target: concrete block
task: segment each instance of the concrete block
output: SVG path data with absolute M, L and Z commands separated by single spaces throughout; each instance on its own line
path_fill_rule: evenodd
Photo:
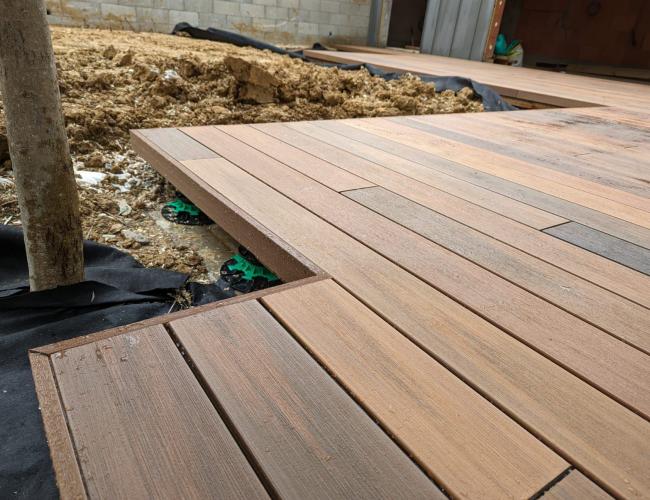
M 276 21 L 271 19 L 263 18 L 254 18 L 251 24 L 253 35 L 260 32 L 265 33 L 270 33 L 275 32 L 276 28 Z
M 135 7 L 104 3 L 101 6 L 101 13 L 102 17 L 109 21 L 120 22 L 135 22 L 136 18 L 136 12 Z
M 340 3 L 339 1 L 331 0 L 321 0 L 320 5 L 320 11 L 324 12 L 333 13 L 339 13 L 339 9 Z
M 298 25 L 298 33 L 304 35 L 318 35 L 318 24 L 314 23 L 303 22 L 299 22 Z
M 213 13 L 213 0 L 184 0 L 184 10 L 189 11 L 193 11 L 201 13 Z
M 331 19 L 330 23 L 336 25 L 342 26 L 346 26 L 351 24 L 350 20 L 350 16 L 347 16 L 343 14 L 332 14 L 330 19 Z
M 226 16 L 226 28 L 233 28 L 239 31 L 244 31 L 252 25 L 253 21 L 252 17 L 244 16 L 232 16 L 228 15 L 230 16 Z
M 162 33 L 171 33 L 171 31 L 173 27 L 170 23 L 156 23 L 155 25 L 155 29 L 154 31 Z
M 183 0 L 153 0 L 153 4 L 152 7 L 157 8 L 175 10 L 181 11 L 184 10 L 184 5 Z
M 245 4 L 241 3 L 240 6 L 241 15 L 256 18 L 265 18 L 265 10 L 266 6 L 262 5 L 252 4 Z
M 369 24 L 369 17 L 363 16 L 349 16 L 350 24 L 353 26 L 358 27 L 362 27 L 367 28 Z
M 305 20 L 312 23 L 321 24 L 332 24 L 332 14 L 326 12 L 310 11 L 308 13 L 308 18 Z
M 277 21 L 275 29 L 276 32 L 284 33 L 288 35 L 290 34 L 293 35 L 297 34 L 298 30 L 298 21 Z M 287 43 L 293 43 L 293 36 Z
M 238 1 L 213 0 L 213 11 L 215 14 L 230 15 L 240 15 L 240 5 Z
M 300 0 L 277 0 L 277 5 L 280 7 L 285 7 L 290 8 L 297 9 L 301 7 L 300 2 Z
M 118 0 L 117 3 L 121 5 L 125 5 L 137 7 L 152 7 L 153 5 L 153 0 Z
M 136 7 L 136 15 L 138 23 L 146 23 L 150 22 L 154 24 L 169 24 L 169 10 L 163 9 L 159 9 L 140 7 Z
M 198 12 L 181 11 L 171 10 L 169 12 L 169 24 L 173 26 L 181 22 L 185 22 L 191 24 L 195 26 L 199 24 L 199 19 Z
M 301 10 L 305 10 L 320 11 L 320 0 L 300 0 L 300 8 Z
M 226 28 L 226 16 L 221 15 L 212 13 L 199 13 L 199 27 L 204 28 L 212 27 L 213 28 L 222 29 Z
M 277 6 L 277 0 L 253 0 L 253 3 L 258 5 L 271 6 Z
M 144 32 L 153 32 L 157 29 L 155 29 L 155 24 L 153 21 L 145 19 L 138 18 L 135 24 L 135 28 L 137 31 Z
M 280 20 L 288 20 L 289 15 L 288 13 L 288 9 L 286 8 L 270 6 L 265 6 L 265 17 L 269 19 Z
M 339 34 L 340 27 L 334 25 L 322 24 L 320 25 L 319 26 L 319 35 L 326 38 L 331 36 L 332 37 L 338 36 Z
M 71 17 L 76 17 L 78 16 L 85 19 L 89 17 L 98 17 L 100 13 L 100 5 L 92 3 L 85 1 L 70 1 L 65 4 L 66 8 L 65 13 Z

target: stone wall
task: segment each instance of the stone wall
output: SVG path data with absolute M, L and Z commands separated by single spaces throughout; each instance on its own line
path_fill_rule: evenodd
M 310 44 L 316 41 L 365 44 L 368 31 L 370 8 L 370 0 L 62 0 L 46 0 L 51 13 L 49 19 L 51 24 L 73 26 L 99 27 L 143 31 L 169 32 L 176 23 L 183 21 L 202 28 L 212 27 L 225 29 L 279 44 Z

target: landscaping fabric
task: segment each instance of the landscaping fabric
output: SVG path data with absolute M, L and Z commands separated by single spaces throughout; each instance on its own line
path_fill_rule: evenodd
M 144 268 L 130 256 L 111 247 L 91 242 L 84 242 L 85 274 L 86 281 L 78 284 L 37 292 L 29 292 L 27 264 L 21 228 L 0 224 L 0 498 L 48 499 L 59 497 L 57 490 L 28 358 L 29 349 L 168 313 L 174 307 L 177 290 L 185 285 L 188 275 L 162 269 Z M 197 303 L 204 303 L 232 296 L 214 286 L 193 283 L 189 290 Z

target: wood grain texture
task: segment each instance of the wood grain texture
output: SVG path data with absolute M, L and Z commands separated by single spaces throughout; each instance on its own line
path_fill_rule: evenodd
M 580 224 L 575 221 L 546 229 L 546 233 L 619 263 L 650 276 L 650 250 L 630 243 L 602 232 Z
M 194 364 L 279 496 L 285 499 L 324 498 L 446 498 L 422 472 L 258 302 L 253 300 L 172 322 L 171 326 Z
M 501 241 L 636 302 L 650 308 L 650 295 L 646 292 L 650 286 L 648 277 L 625 267 L 567 243 L 514 222 L 504 217 L 497 217 L 493 214 L 449 195 L 408 177 L 391 172 L 387 165 L 396 164 L 398 160 L 379 165 L 384 160 L 371 156 L 372 150 L 365 151 L 363 155 L 372 159 L 373 163 L 341 149 L 357 140 L 366 141 L 380 149 L 387 142 L 391 143 L 388 147 L 401 156 L 409 158 L 409 153 L 417 151 L 410 147 L 388 141 L 378 141 L 376 137 L 359 130 L 336 123 L 304 123 L 285 125 L 296 131 L 292 136 L 293 144 L 317 156 L 328 158 L 335 164 L 365 177 L 377 184 Z M 427 158 L 416 157 L 417 161 L 438 163 L 439 158 L 427 154 Z M 331 128 L 338 130 L 342 134 L 325 135 L 321 130 L 327 131 Z M 316 126 L 315 131 L 309 127 Z
M 264 227 L 232 203 L 215 192 L 209 194 L 203 181 L 184 168 L 174 155 L 185 156 L 182 152 L 167 153 L 158 143 L 149 139 L 139 130 L 131 130 L 131 140 L 140 155 L 145 159 L 179 190 L 185 193 L 193 193 L 192 202 L 206 213 L 237 241 L 259 257 L 260 261 L 286 282 L 307 278 L 319 274 L 320 268 L 290 247 L 268 228 Z
M 82 500 L 87 498 L 86 492 L 72 441 L 68 429 L 65 416 L 48 356 L 42 354 L 30 352 L 29 357 L 47 440 L 61 500 Z
M 328 162 L 316 158 L 298 149 L 293 149 L 291 158 L 287 158 L 293 168 L 320 183 L 338 192 L 369 187 L 375 185 L 370 182 L 335 166 Z M 234 125 L 227 128 L 227 133 L 245 142 L 258 150 L 271 155 L 281 155 L 285 153 L 284 144 L 278 142 L 247 125 Z
M 569 165 L 575 165 L 581 175 L 598 176 L 599 180 L 609 185 L 644 196 L 648 194 L 647 183 L 635 176 L 633 187 L 629 181 L 630 177 L 610 176 L 607 172 L 605 165 L 621 166 L 623 155 L 629 154 L 629 150 L 606 153 L 601 162 L 594 161 L 594 156 L 602 153 L 585 152 L 565 154 L 559 151 L 562 143 L 553 140 L 555 150 L 542 154 L 537 144 L 533 146 L 534 138 L 522 131 L 522 144 L 516 148 L 481 138 L 481 132 L 495 129 L 498 133 L 501 129 L 488 123 L 459 123 L 452 128 L 448 119 L 433 122 L 422 117 L 415 117 L 402 120 L 410 125 L 415 123 L 439 135 L 486 149 L 496 151 L 523 159 L 531 163 L 536 163 L 564 170 Z M 461 165 L 455 164 L 452 174 L 519 201 L 549 212 L 590 226 L 642 246 L 650 247 L 650 230 L 583 206 Z M 584 164 L 589 166 L 589 170 L 586 174 L 583 169 Z M 509 133 L 504 137 L 511 138 L 513 134 Z M 636 165 L 643 164 L 637 160 Z M 462 132 L 456 131 L 458 127 Z
M 203 129 L 193 132 L 205 144 L 215 149 L 224 157 L 325 220 L 415 275 L 460 303 L 562 365 L 639 413 L 650 417 L 650 390 L 642 381 L 650 379 L 650 364 L 648 356 L 575 317 L 486 270 L 358 205 L 287 167 L 278 161 L 230 137 L 220 129 Z M 650 350 L 646 333 L 650 315 L 646 309 L 621 300 L 612 295 L 612 305 L 605 303 L 613 310 L 619 308 L 608 320 L 617 335 L 628 337 Z M 184 162 L 188 167 L 209 168 L 211 159 Z M 635 313 L 632 323 L 626 318 L 628 329 L 617 327 L 617 318 Z M 280 158 L 291 157 L 291 150 L 285 144 L 284 153 L 278 151 Z
M 458 197 L 535 228 L 540 229 L 563 223 L 567 220 L 557 216 L 511 199 L 483 188 L 448 175 L 438 174 L 425 167 L 389 154 L 385 154 L 386 160 L 393 170 L 405 175 L 410 175 L 424 183 Z M 264 124 L 252 126 L 258 132 L 254 137 L 249 131 L 246 135 L 233 133 L 231 128 L 226 129 L 228 133 L 248 144 L 253 145 L 265 140 L 261 132 L 283 141 L 288 144 L 297 136 L 296 132 L 289 129 L 282 124 Z M 359 155 L 357 171 L 362 173 L 368 165 L 371 170 L 378 167 L 370 162 L 372 158 L 364 156 L 363 145 L 357 145 L 357 151 Z M 309 161 L 316 162 L 328 157 L 328 163 L 334 160 L 328 155 L 317 156 L 311 151 Z M 297 130 L 314 130 L 313 125 L 308 123 L 296 124 Z M 294 168 L 297 163 L 292 157 L 283 157 L 283 161 Z M 297 143 L 292 151 L 304 152 Z M 316 129 L 314 133 L 323 133 L 327 136 L 327 132 Z M 272 154 L 271 150 L 265 147 L 264 152 Z M 305 138 L 298 136 L 298 142 L 301 143 Z M 376 154 L 380 155 L 384 152 L 375 150 Z M 349 143 L 355 141 L 345 141 Z
M 547 491 L 546 491 L 542 497 L 545 500 L 604 500 L 613 498 L 577 470 L 572 470 L 570 473 Z
M 591 283 L 465 226 L 381 187 L 346 192 L 345 195 L 378 213 L 410 229 L 544 299 L 650 354 L 650 341 L 647 334 L 650 323 L 650 311 Z M 649 388 L 635 385 L 630 394 L 642 394 Z M 639 359 L 642 365 L 649 362 L 650 358 L 643 356 Z M 650 377 L 649 373 L 639 379 L 639 383 Z M 650 391 L 647 395 L 650 404 Z
M 646 458 L 650 453 L 650 424 L 625 408 L 477 316 L 365 246 L 353 240 L 268 186 L 223 159 L 215 159 L 203 168 L 200 161 L 194 162 L 192 169 L 217 191 L 264 224 L 270 226 L 298 250 L 313 260 L 367 305 L 442 362 L 501 408 L 595 477 L 612 490 L 636 496 L 649 489 Z
M 412 117 L 399 120 L 400 123 L 452 140 L 510 157 L 522 160 L 528 163 L 568 174 L 643 197 L 647 196 L 648 189 L 644 173 L 641 166 L 624 160 L 625 151 L 636 144 L 633 138 L 625 143 L 608 146 L 602 142 L 588 141 L 581 143 L 576 139 L 561 136 L 564 130 L 555 124 L 570 121 L 570 117 L 551 115 L 546 111 L 532 111 L 540 114 L 549 126 L 549 130 L 535 130 L 528 125 L 509 120 L 479 117 L 474 120 L 461 120 L 459 116 L 446 116 L 442 119 L 433 120 L 429 117 Z M 602 158 L 598 155 L 608 154 L 608 158 Z M 616 128 L 616 122 L 612 122 L 611 128 Z
M 159 148 L 179 160 L 186 160 L 212 158 L 219 157 L 214 152 L 192 139 L 175 128 L 160 128 L 158 129 L 145 129 L 137 131 L 140 135 L 156 143 Z
M 642 245 L 650 246 L 650 230 L 608 215 L 521 185 L 438 156 L 386 138 L 380 142 L 373 134 L 346 126 L 339 122 L 335 124 L 325 123 L 310 123 L 306 128 L 302 124 L 290 125 L 300 132 L 311 135 L 314 125 L 317 131 L 325 129 L 335 134 L 325 136 L 321 133 L 316 138 L 350 152 L 354 153 L 361 147 L 356 143 L 361 143 L 364 153 L 364 157 L 393 170 L 393 164 L 406 160 L 415 164 L 417 168 L 409 167 L 409 172 L 403 174 L 419 180 L 421 175 L 418 171 L 424 167 L 434 171 L 429 173 L 430 176 L 439 176 L 438 172 L 452 176 L 516 200 L 523 204 L 545 210 L 551 214 L 560 215 L 567 219 L 576 220 L 581 217 L 588 224 L 600 228 L 629 241 Z M 511 219 L 526 223 L 514 215 L 502 214 Z
M 428 233 L 441 232 L 442 236 L 447 235 L 445 247 L 472 260 L 487 269 L 579 316 L 584 320 L 593 323 L 645 351 L 650 353 L 650 345 L 647 333 L 649 314 L 647 309 L 589 283 L 512 247 L 491 238 L 449 218 L 421 207 L 422 220 L 438 221 L 443 225 Z M 248 165 L 262 164 L 266 161 L 264 157 L 256 157 L 246 163 L 246 168 L 266 182 L 292 197 L 320 215 L 330 213 L 338 207 L 346 206 L 338 224 L 331 216 L 325 218 L 355 237 L 361 233 L 367 236 L 359 238 L 375 249 L 380 248 L 367 239 L 372 222 L 368 220 L 354 228 L 349 216 L 355 213 L 354 207 L 335 200 L 316 205 L 318 196 L 311 190 L 308 198 L 303 196 L 302 188 L 297 187 L 301 180 L 292 180 L 279 184 L 287 175 L 281 168 L 277 174 L 265 176 L 263 169 L 258 168 L 253 172 Z M 459 214 L 463 222 L 473 221 L 475 226 L 483 221 L 498 225 L 502 221 L 493 214 L 483 214 L 473 205 L 454 205 L 454 197 L 436 196 L 432 193 L 427 199 L 435 200 L 436 206 L 448 213 Z M 418 190 L 418 184 L 408 180 L 401 186 L 399 178 L 394 175 L 381 178 L 377 175 L 374 179 L 393 188 L 402 186 L 399 192 L 411 197 Z M 374 168 L 357 160 L 339 156 L 335 161 L 342 165 L 352 165 L 359 170 L 377 171 L 378 167 Z M 391 240 L 389 244 L 398 253 L 399 241 L 410 241 L 411 235 L 394 235 L 394 228 L 383 226 L 382 230 L 387 235 L 393 233 L 396 243 Z M 640 402 L 638 390 L 638 383 L 634 382 L 630 385 L 626 381 L 628 399 Z M 289 163 L 294 147 L 286 145 L 283 154 L 275 153 L 276 159 Z M 407 255 L 420 246 L 418 241 L 403 245 L 410 249 L 402 255 Z M 457 297 L 465 304 L 473 304 L 462 299 L 469 291 L 463 288 Z M 470 257 L 477 252 L 475 244 L 485 247 L 478 252 L 482 259 L 477 260 Z M 221 150 L 223 154 L 236 161 L 238 153 Z M 290 142 L 303 145 L 300 135 L 294 133 L 295 140 Z M 512 267 L 512 260 L 523 261 L 522 265 Z M 638 378 L 632 373 L 626 378 L 629 382 Z M 539 233 L 530 230 L 530 237 L 538 238 Z M 601 372 L 605 366 L 593 367 L 596 373 Z M 621 267 L 623 273 L 638 274 Z M 350 192 L 351 197 L 366 190 Z M 441 263 L 445 261 L 445 256 L 437 255 Z M 458 281 L 454 276 L 449 283 L 453 285 Z M 269 171 L 273 169 L 275 164 L 264 167 Z M 457 266 L 464 267 L 463 261 L 457 261 Z M 622 365 L 631 368 L 627 361 L 622 361 Z M 377 192 L 376 187 L 366 192 Z M 410 207 L 419 207 L 414 203 L 410 203 Z M 320 153 L 325 157 L 329 150 Z M 421 263 L 433 260 L 424 258 Z M 445 275 L 438 270 L 434 274 Z M 486 306 L 493 314 L 492 306 Z M 586 257 L 595 256 L 585 252 Z M 220 148 L 225 142 L 220 139 Z M 290 137 L 284 136 L 286 141 L 290 141 Z M 537 318 L 534 323 L 544 320 Z M 263 130 L 267 130 L 269 126 L 263 126 Z M 502 258 L 510 256 L 510 260 Z
M 246 499 L 268 497 L 260 482 L 164 328 L 157 326 L 107 339 L 51 355 L 52 362 L 89 495 L 95 498 L 202 498 L 210 497 Z
M 650 200 L 597 183 L 527 163 L 516 159 L 445 139 L 383 118 L 376 119 L 360 119 L 343 121 L 348 125 L 359 128 L 401 143 L 405 143 L 416 148 L 497 176 L 619 218 L 646 228 L 650 228 Z
M 421 465 L 455 497 L 476 498 L 529 497 L 544 479 L 559 473 L 565 468 L 565 464 L 489 403 L 333 282 L 327 281 L 320 285 L 302 287 L 298 294 L 282 293 L 263 300 L 294 334 L 386 429 L 406 448 Z M 514 461 L 510 458 L 514 452 L 519 457 Z M 546 457 L 549 463 L 542 463 L 542 457 Z

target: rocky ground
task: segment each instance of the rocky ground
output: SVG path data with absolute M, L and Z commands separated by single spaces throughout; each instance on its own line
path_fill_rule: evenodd
M 205 239 L 205 231 L 175 230 L 157 215 L 162 204 L 172 198 L 173 188 L 131 150 L 128 141 L 128 129 L 139 128 L 324 119 L 482 111 L 482 106 L 468 89 L 436 93 L 434 88 L 411 75 L 389 82 L 371 76 L 365 71 L 347 71 L 324 67 L 254 49 L 161 34 L 66 28 L 53 28 L 52 32 L 67 130 L 80 189 L 84 232 L 86 238 L 115 246 L 130 253 L 146 266 L 162 267 L 190 273 L 194 280 L 208 281 L 213 279 L 220 260 L 225 260 L 236 244 L 218 229 L 212 228 L 213 240 Z M 2 104 L 0 99 L 0 224 L 20 224 L 6 142 Z

